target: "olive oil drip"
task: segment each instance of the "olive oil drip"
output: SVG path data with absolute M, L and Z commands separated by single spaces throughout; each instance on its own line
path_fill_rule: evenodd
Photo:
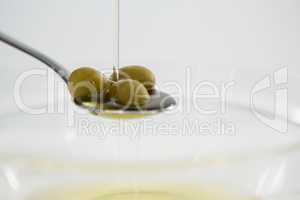
M 113 0 L 113 30 L 114 34 L 113 43 L 113 81 L 118 81 L 119 79 L 120 58 L 120 0 Z M 121 137 L 120 139 L 118 135 L 117 137 L 117 151 L 115 159 L 119 159 L 121 156 Z M 140 146 L 139 141 L 140 140 L 135 141 L 135 156 L 138 161 L 139 158 L 139 150 Z
M 120 1 L 118 0 L 113 0 L 113 32 L 114 36 L 113 41 L 113 80 L 115 81 L 119 80 L 119 74 L 120 56 Z

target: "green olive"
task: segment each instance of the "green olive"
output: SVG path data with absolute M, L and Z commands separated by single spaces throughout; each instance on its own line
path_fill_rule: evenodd
M 141 66 L 136 66 L 132 65 L 134 66 L 128 66 L 120 68 L 119 73 L 119 80 L 128 79 L 130 79 L 138 81 L 144 85 L 148 91 L 150 91 L 154 90 L 155 84 L 155 78 L 154 73 L 145 67 Z M 114 77 L 114 73 L 113 76 L 111 77 Z
M 103 74 L 92 68 L 88 67 L 81 67 L 72 72 L 68 80 L 68 87 L 71 94 L 75 100 L 88 101 L 90 101 L 96 99 L 101 99 L 102 101 L 104 94 L 105 96 L 109 87 L 110 83 L 105 77 Z
M 121 80 L 116 83 L 113 87 L 114 98 L 116 99 L 116 102 L 122 105 L 130 107 L 141 107 L 146 105 L 150 99 L 150 96 L 147 90 L 144 85 L 139 82 L 135 80 L 127 79 L 123 80 Z
M 105 98 L 109 101 L 110 100 L 111 100 L 116 97 L 117 89 L 117 82 L 111 82 L 111 84 L 109 88 Z

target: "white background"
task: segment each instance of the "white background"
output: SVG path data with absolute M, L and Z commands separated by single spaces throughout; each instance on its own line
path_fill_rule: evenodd
M 122 48 L 121 55 L 123 63 L 142 62 L 146 64 L 159 60 L 177 62 L 188 64 L 196 64 L 203 67 L 214 64 L 237 66 L 260 66 L 276 64 L 299 64 L 298 54 L 300 46 L 299 33 L 300 29 L 299 16 L 300 2 L 296 0 L 214 0 L 210 1 L 196 0 L 121 0 L 121 20 Z M 112 0 L 90 0 L 86 1 L 80 0 L 75 1 L 69 0 L 29 0 L 25 1 L 9 0 L 0 0 L 0 25 L 2 30 L 26 42 L 59 60 L 65 65 L 70 66 L 81 64 L 92 64 L 102 66 L 111 65 L 112 43 Z M 12 54 L 1 45 L 1 58 Z M 173 66 L 165 66 L 166 70 Z M 12 59 L 6 59 L 10 64 Z M 6 62 L 1 59 L 1 64 Z

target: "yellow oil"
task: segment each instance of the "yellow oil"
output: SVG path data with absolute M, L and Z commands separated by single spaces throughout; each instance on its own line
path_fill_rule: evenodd
M 258 200 L 253 197 L 247 197 L 229 192 L 224 189 L 220 189 L 219 187 L 206 187 L 182 185 L 170 185 L 150 186 L 150 185 L 142 187 L 141 186 L 137 187 L 120 187 L 104 185 L 87 185 L 85 186 L 64 187 L 60 187 L 53 189 L 49 189 L 45 191 L 33 194 L 25 200 L 94 200 Z
M 126 114 L 122 113 L 118 113 L 116 108 L 103 104 L 101 104 L 97 102 L 83 102 L 80 104 L 86 108 L 91 108 L 92 110 L 96 108 L 101 108 L 105 110 L 105 112 L 99 112 L 91 111 L 91 114 L 102 117 L 112 119 L 136 119 L 148 117 L 158 113 L 152 113 L 151 111 L 147 112 L 142 113 L 144 114 L 138 113 L 134 113 L 134 112 L 130 114 L 128 113 Z

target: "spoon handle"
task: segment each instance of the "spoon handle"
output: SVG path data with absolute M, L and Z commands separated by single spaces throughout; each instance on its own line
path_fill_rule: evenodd
M 35 58 L 45 64 L 52 69 L 67 83 L 68 81 L 69 72 L 62 66 L 52 59 L 42 53 L 23 43 L 5 34 L 0 31 L 0 41 L 1 41 L 25 53 Z

